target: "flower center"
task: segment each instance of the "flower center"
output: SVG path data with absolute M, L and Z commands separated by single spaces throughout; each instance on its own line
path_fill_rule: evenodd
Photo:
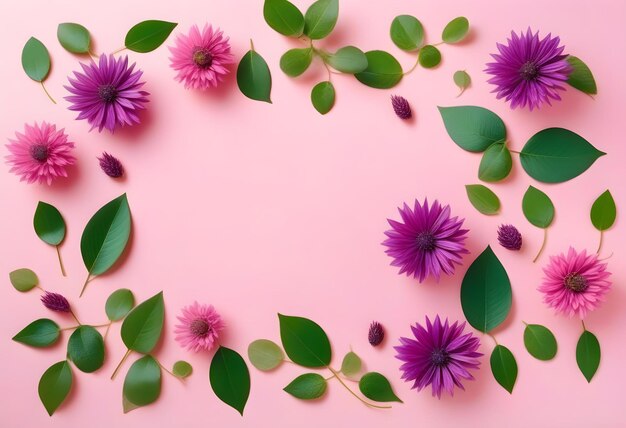
M 565 286 L 570 290 L 575 293 L 580 293 L 585 291 L 588 287 L 588 283 L 585 277 L 579 274 L 570 274 L 565 277 L 564 282 Z
M 48 146 L 44 144 L 36 144 L 32 146 L 30 151 L 32 158 L 42 163 L 45 162 L 48 158 L 49 154 L 48 150 Z
M 200 319 L 196 319 L 191 323 L 190 328 L 191 332 L 196 336 L 200 336 L 201 337 L 206 336 L 209 331 L 210 331 L 210 327 L 208 323 L 204 320 Z
M 434 250 L 436 242 L 435 237 L 429 232 L 420 232 L 416 238 L 416 244 L 418 249 L 422 251 L 427 251 L 429 252 Z
M 528 81 L 535 80 L 539 73 L 539 68 L 534 62 L 528 61 L 523 64 L 519 71 L 520 75 L 524 80 Z
M 193 60 L 195 64 L 201 68 L 205 69 L 211 66 L 213 61 L 213 56 L 208 49 L 202 48 L 197 48 L 193 54 Z
M 107 103 L 111 103 L 117 99 L 118 93 L 117 89 L 111 84 L 105 85 L 100 85 L 98 89 L 98 94 L 101 100 Z
M 446 350 L 442 349 L 436 349 L 432 351 L 431 356 L 431 362 L 434 366 L 438 367 L 442 367 L 447 365 L 450 359 L 449 353 Z

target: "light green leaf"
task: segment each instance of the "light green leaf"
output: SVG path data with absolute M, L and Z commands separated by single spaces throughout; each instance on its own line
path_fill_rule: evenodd
M 289 76 L 296 77 L 305 72 L 310 65 L 313 57 L 313 53 L 311 48 L 306 48 L 302 49 L 296 48 L 298 49 L 292 49 L 283 54 L 280 60 L 280 67 L 283 72 Z
M 374 401 L 381 402 L 398 402 L 402 403 L 401 399 L 397 397 L 392 388 L 390 383 L 386 377 L 379 373 L 375 372 L 368 372 L 359 380 L 359 389 L 364 396 Z
M 327 36 L 331 33 L 335 26 L 338 18 L 339 4 L 338 0 L 318 0 L 311 4 L 304 16 L 304 32 L 310 39 L 315 40 L 321 39 Z
M 557 354 L 557 342 L 552 332 L 547 328 L 541 325 L 535 324 L 527 324 L 524 333 L 524 343 L 527 350 L 533 357 L 544 361 L 551 360 Z
M 326 380 L 320 375 L 316 373 L 308 373 L 299 376 L 284 388 L 284 391 L 299 399 L 310 400 L 320 398 L 326 392 L 327 386 Z
M 164 321 L 164 311 L 163 292 L 159 292 L 154 296 L 135 307 L 125 318 L 121 328 L 121 336 L 124 343 L 128 349 L 141 353 L 147 354 L 151 352 L 158 342 L 160 338 Z M 137 403 L 127 396 L 133 402 Z
M 424 31 L 421 22 L 415 17 L 408 15 L 401 15 L 394 18 L 391 25 L 390 32 L 390 36 L 394 44 L 399 48 L 406 51 L 414 51 L 420 47 L 424 38 Z
M 592 223 L 597 230 L 602 231 L 609 229 L 614 224 L 616 217 L 616 207 L 615 202 L 609 190 L 607 190 L 599 196 L 594 202 L 591 209 L 590 215 Z
M 461 92 L 460 92 L 458 96 L 459 96 L 470 86 L 471 82 L 471 78 L 469 74 L 465 71 L 463 70 L 458 70 L 460 71 L 456 71 L 453 75 L 453 79 L 454 83 L 458 86 Z
M 71 369 L 67 361 L 63 360 L 54 364 L 46 370 L 39 381 L 38 392 L 40 399 L 46 409 L 47 412 L 51 417 L 57 409 L 64 401 L 71 391 L 73 377 Z
M 50 57 L 47 49 L 43 43 L 34 37 L 31 37 L 24 46 L 21 59 L 23 68 L 26 74 L 33 80 L 39 82 L 43 82 L 46 78 L 50 70 Z
M 298 37 L 303 34 L 304 26 L 304 17 L 297 7 L 287 0 L 265 0 L 263 10 L 264 19 L 270 27 L 279 33 L 291 37 Z
M 164 43 L 174 29 L 179 24 L 171 22 L 156 20 L 146 20 L 135 25 L 129 30 L 125 38 L 125 47 L 132 51 L 140 53 L 146 53 L 154 50 Z
M 457 107 L 438 107 L 447 131 L 449 135 L 455 143 L 465 150 L 472 152 L 483 152 L 494 143 L 503 143 L 506 139 L 506 128 L 501 118 L 491 111 L 481 107 L 471 106 L 461 106 Z
M 418 60 L 420 65 L 425 68 L 431 68 L 435 67 L 440 64 L 441 60 L 441 54 L 439 50 L 435 46 L 429 45 L 424 45 L 420 50 L 418 56 Z
M 500 209 L 500 201 L 496 194 L 485 186 L 478 184 L 474 184 L 472 185 L 466 185 L 467 196 L 474 207 L 483 214 L 489 215 L 493 215 L 498 213 Z
M 341 372 L 345 375 L 349 377 L 358 374 L 361 370 L 362 366 L 362 362 L 360 357 L 354 352 L 350 351 L 344 356 L 341 367 Z
M 38 286 L 39 282 L 38 278 L 34 271 L 27 268 L 22 268 L 13 271 L 9 273 L 9 277 L 11 283 L 15 289 L 21 292 L 25 292 L 29 291 L 35 287 Z
M 89 32 L 84 26 L 76 23 L 62 23 L 58 25 L 57 32 L 57 37 L 63 48 L 70 52 L 79 54 L 88 53 L 90 49 L 91 40 Z
M 265 60 L 253 48 L 244 55 L 239 63 L 237 70 L 237 81 L 240 91 L 247 97 L 254 100 L 271 103 L 270 95 L 272 83 L 270 70 Z
M 361 72 L 354 74 L 359 81 L 367 86 L 379 89 L 387 89 L 393 87 L 399 83 L 403 76 L 402 68 L 399 62 L 390 54 L 384 51 L 374 50 L 365 53 L 368 63 L 367 68 Z
M 275 342 L 265 339 L 260 339 L 251 343 L 248 348 L 248 358 L 253 366 L 262 371 L 269 371 L 274 369 L 280 365 L 284 360 L 284 355 L 282 350 Z
M 35 231 L 38 237 L 47 244 L 57 246 L 63 241 L 66 233 L 66 227 L 64 219 L 58 209 L 47 203 L 40 201 L 37 206 L 35 213 L 33 222 Z
M 328 337 L 322 328 L 314 322 L 308 319 L 300 317 L 289 316 L 278 314 L 279 319 L 281 340 L 285 351 L 291 361 L 302 366 L 311 368 L 324 367 L 328 366 L 331 361 L 331 346 Z
M 39 348 L 50 346 L 56 343 L 60 335 L 60 328 L 55 322 L 49 319 L 42 318 L 31 323 L 15 335 L 11 340 L 27 345 Z
M 572 68 L 572 72 L 569 74 L 567 82 L 569 85 L 587 94 L 593 95 L 597 94 L 597 86 L 593 74 L 589 68 L 582 60 L 574 56 L 568 55 L 567 60 Z
M 351 74 L 359 73 L 366 69 L 368 65 L 368 61 L 366 55 L 359 49 L 353 46 L 348 46 L 340 48 L 333 54 L 328 55 L 325 59 L 329 65 L 338 71 Z
M 244 360 L 237 352 L 226 347 L 220 346 L 212 359 L 209 374 L 209 378 L 212 389 L 219 399 L 236 410 L 243 416 L 244 409 L 248 399 L 250 390 L 250 378 L 248 369 Z
M 492 352 L 490 359 L 490 364 L 493 376 L 500 385 L 510 393 L 512 393 L 516 380 L 518 372 L 518 369 L 516 361 L 513 355 L 509 349 L 501 345 L 497 345 Z
M 469 21 L 464 17 L 457 17 L 448 23 L 444 29 L 442 33 L 442 39 L 445 43 L 452 44 L 457 43 L 463 40 L 467 35 L 469 31 Z
M 512 168 L 512 158 L 510 152 L 505 143 L 495 143 L 487 148 L 483 155 L 480 163 L 478 177 L 482 180 L 488 182 L 496 182 L 502 180 L 508 176 Z
M 109 296 L 105 304 L 105 311 L 109 320 L 113 321 L 117 321 L 122 319 L 130 312 L 134 305 L 134 297 L 132 293 L 129 289 L 118 289 Z
M 123 398 L 133 404 L 135 408 L 145 406 L 150 404 L 157 400 L 160 395 L 162 375 L 159 363 L 150 355 L 145 355 L 134 362 L 129 369 L 125 378 L 123 386 Z
M 555 211 L 553 203 L 545 193 L 530 185 L 523 198 L 522 205 L 523 212 L 528 221 L 535 226 L 544 229 L 550 226 L 553 220 Z
M 314 86 L 311 93 L 311 101 L 314 107 L 319 113 L 323 115 L 329 112 L 332 108 L 334 104 L 335 98 L 335 91 L 334 87 L 330 81 L 324 81 L 326 82 L 321 82 Z
M 592 380 L 599 366 L 601 358 L 601 348 L 598 340 L 594 334 L 586 330 L 584 330 L 578 341 L 576 349 L 576 360 L 579 368 L 589 383 Z
M 172 373 L 176 376 L 183 379 L 188 377 L 192 374 L 193 370 L 193 367 L 188 362 L 181 360 L 176 362 L 173 366 Z
M 105 356 L 104 341 L 102 336 L 96 329 L 91 326 L 85 325 L 80 325 L 72 334 L 69 339 L 67 349 L 68 353 L 68 357 L 76 366 L 80 370 L 86 373 L 90 373 L 96 371 L 103 365 Z

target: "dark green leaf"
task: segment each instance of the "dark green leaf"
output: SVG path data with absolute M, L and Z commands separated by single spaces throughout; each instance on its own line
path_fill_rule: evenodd
M 38 392 L 40 399 L 49 415 L 52 416 L 68 395 L 72 386 L 73 377 L 71 369 L 67 361 L 63 360 L 54 364 L 46 370 L 39 381 Z
M 300 317 L 289 316 L 278 314 L 279 319 L 281 340 L 286 353 L 293 362 L 302 366 L 312 368 L 329 366 L 331 360 L 331 346 L 328 337 L 322 328 L 314 322 L 308 319 Z
M 396 396 L 387 378 L 381 374 L 376 372 L 368 372 L 359 380 L 359 389 L 364 396 L 374 401 L 381 402 L 398 402 L 402 403 L 402 400 Z
M 553 220 L 555 211 L 553 203 L 545 193 L 530 185 L 523 198 L 522 205 L 523 213 L 530 223 L 539 228 L 545 228 L 549 227 Z
M 15 289 L 21 292 L 26 292 L 32 289 L 38 285 L 39 281 L 37 276 L 34 271 L 27 268 L 22 268 L 13 271 L 9 273 L 9 277 L 11 283 Z
M 134 408 L 149 405 L 158 399 L 161 391 L 161 379 L 162 377 L 160 365 L 151 355 L 145 355 L 134 362 L 129 369 L 125 378 L 123 388 L 123 397 L 135 406 Z
M 134 297 L 132 293 L 129 289 L 118 289 L 109 296 L 105 304 L 105 311 L 110 321 L 117 321 L 122 319 L 130 312 L 134 305 Z
M 251 343 L 248 348 L 248 356 L 250 361 L 253 366 L 262 371 L 267 371 L 272 370 L 280 365 L 284 360 L 284 355 L 282 349 L 275 343 L 266 339 L 260 339 Z
M 31 323 L 15 335 L 12 340 L 31 346 L 40 348 L 53 345 L 58 339 L 60 335 L 60 328 L 55 322 L 49 319 L 42 318 Z
M 80 370 L 84 372 L 89 373 L 96 371 L 103 365 L 105 355 L 104 342 L 101 334 L 96 329 L 91 326 L 83 325 L 78 327 L 70 337 L 68 344 L 68 357 L 76 366 Z
M 498 383 L 510 393 L 512 393 L 516 380 L 518 372 L 518 369 L 516 361 L 513 355 L 509 349 L 501 345 L 497 345 L 494 349 L 491 355 L 490 360 L 491 369 L 494 377 Z
M 479 168 L 478 178 L 487 182 L 497 182 L 507 177 L 512 169 L 512 160 L 510 152 L 504 143 L 493 143 L 484 153 Z
M 467 196 L 474 207 L 483 214 L 490 215 L 497 214 L 500 209 L 500 201 L 496 194 L 485 186 L 478 184 L 466 185 Z
M 606 154 L 597 149 L 578 134 L 563 128 L 550 128 L 540 131 L 530 138 L 520 153 L 520 158 L 522 166 L 527 173 L 536 180 L 548 183 L 560 183 L 576 177 L 588 169 L 597 159 Z
M 399 83 L 403 76 L 402 68 L 398 61 L 390 54 L 386 52 L 378 50 L 365 52 L 368 63 L 367 68 L 354 76 L 362 83 L 373 88 L 386 89 L 393 87 Z
M 502 120 L 494 113 L 482 107 L 470 106 L 461 106 L 457 107 L 438 107 L 444 122 L 444 124 L 449 135 L 455 143 L 465 150 L 472 152 L 480 152 L 484 151 L 494 143 L 503 143 L 506 139 L 506 129 Z
M 366 55 L 359 49 L 353 46 L 346 46 L 338 50 L 333 54 L 328 55 L 326 58 L 327 63 L 336 70 L 341 72 L 353 74 L 361 72 L 367 68 L 368 62 Z
M 334 87 L 330 81 L 324 81 L 326 82 L 321 82 L 314 86 L 311 93 L 311 101 L 314 107 L 319 113 L 323 115 L 329 112 L 332 108 L 334 104 L 335 98 L 335 91 Z
M 344 375 L 349 376 L 353 376 L 357 374 L 361 371 L 362 366 L 362 362 L 360 357 L 354 352 L 350 351 L 344 356 L 341 367 L 341 371 Z
M 244 409 L 249 396 L 250 388 L 250 378 L 248 369 L 244 360 L 237 352 L 226 347 L 220 346 L 212 359 L 210 367 L 209 378 L 212 389 L 219 399 L 239 412 L 243 416 Z
M 37 206 L 35 213 L 33 222 L 35 231 L 40 239 L 50 245 L 59 245 L 64 239 L 66 231 L 66 226 L 63 217 L 57 208 L 47 203 L 40 201 Z
M 181 360 L 176 362 L 173 366 L 172 373 L 176 376 L 180 378 L 185 378 L 189 377 L 192 373 L 193 371 L 193 367 L 188 362 Z
M 335 27 L 338 18 L 339 0 L 318 0 L 311 4 L 304 16 L 304 32 L 310 39 L 314 40 L 321 39 L 329 35 Z
M 444 29 L 442 33 L 442 40 L 446 43 L 450 44 L 457 43 L 463 40 L 467 35 L 469 31 L 469 21 L 464 17 L 457 17 L 448 23 Z
M 304 26 L 304 18 L 301 12 L 293 4 L 286 0 L 265 0 L 263 10 L 264 18 L 268 25 L 276 31 L 281 34 L 292 37 L 298 37 L 303 34 Z
M 269 68 L 265 60 L 257 52 L 252 49 L 245 54 L 239 63 L 237 70 L 237 81 L 240 91 L 247 97 L 254 100 L 271 103 L 270 95 L 272 82 Z
M 480 331 L 487 333 L 501 324 L 509 314 L 512 302 L 512 293 L 510 281 L 506 270 L 492 250 L 489 245 L 485 250 L 476 258 L 467 271 L 463 279 L 461 287 L 461 304 L 465 316 L 470 325 Z
M 567 59 L 573 70 L 568 77 L 567 83 L 574 88 L 591 95 L 597 94 L 597 86 L 593 74 L 589 68 L 582 60 L 575 56 L 569 55 Z
M 616 207 L 615 202 L 609 190 L 607 190 L 599 196 L 594 202 L 591 209 L 590 215 L 592 223 L 597 230 L 602 231 L 609 229 L 614 224 L 616 217 Z
M 31 37 L 24 46 L 21 59 L 23 68 L 27 75 L 34 81 L 41 82 L 46 78 L 50 70 L 50 57 L 47 49 L 43 43 L 34 37 Z
M 421 22 L 415 17 L 408 15 L 401 15 L 394 18 L 391 25 L 390 32 L 390 36 L 394 44 L 399 48 L 406 51 L 412 51 L 418 49 L 422 44 L 424 36 L 424 31 Z
M 584 330 L 578 341 L 576 349 L 576 360 L 579 368 L 589 383 L 592 380 L 599 366 L 601 358 L 601 351 L 599 342 L 594 334 L 586 330 Z
M 314 373 L 308 373 L 299 376 L 283 389 L 284 391 L 299 399 L 310 400 L 320 398 L 326 392 L 327 386 L 327 382 L 321 375 Z
M 135 52 L 144 53 L 150 52 L 158 48 L 166 40 L 178 23 L 156 20 L 146 20 L 135 25 L 129 30 L 125 38 L 125 47 L 130 50 Z
M 471 82 L 471 78 L 469 74 L 465 71 L 463 70 L 458 70 L 460 71 L 456 71 L 453 75 L 453 79 L 454 83 L 458 86 L 461 91 L 459 94 L 459 96 L 470 86 Z
M 305 72 L 311 63 L 313 56 L 312 48 L 305 48 L 301 49 L 297 48 L 298 49 L 292 49 L 283 54 L 280 60 L 280 67 L 283 72 L 289 76 L 296 77 Z
M 164 312 L 163 291 L 159 293 L 135 307 L 125 318 L 121 328 L 121 336 L 124 343 L 129 350 L 147 354 L 151 352 L 160 338 L 164 321 Z M 130 397 L 126 397 L 133 401 Z
M 418 60 L 420 65 L 425 68 L 432 68 L 437 66 L 441 61 L 441 54 L 439 50 L 435 46 L 429 45 L 424 45 L 420 50 L 418 56 Z
M 547 328 L 541 325 L 535 324 L 527 324 L 524 333 L 524 343 L 526 348 L 531 355 L 536 358 L 544 361 L 551 360 L 557 354 L 557 342 L 552 332 Z
M 75 23 L 62 23 L 58 25 L 57 32 L 57 37 L 63 48 L 70 52 L 80 54 L 89 52 L 91 41 L 89 31 L 82 25 Z

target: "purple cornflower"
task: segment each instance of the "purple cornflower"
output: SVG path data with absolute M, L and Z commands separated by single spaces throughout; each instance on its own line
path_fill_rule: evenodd
M 383 326 L 379 322 L 375 321 L 371 323 L 368 334 L 368 340 L 371 345 L 375 347 L 381 344 L 384 338 L 385 334 Z
M 391 98 L 392 106 L 396 115 L 401 119 L 406 120 L 410 119 L 412 116 L 412 111 L 409 103 L 404 97 L 400 96 L 392 95 Z
M 62 312 L 71 312 L 71 308 L 69 303 L 67 299 L 63 296 L 59 294 L 46 291 L 41 297 L 41 301 L 45 307 L 53 311 Z
M 102 156 L 98 158 L 101 169 L 110 177 L 115 178 L 119 178 L 124 174 L 124 170 L 123 166 L 119 160 L 115 157 L 106 152 L 103 152 Z
M 500 225 L 498 229 L 498 241 L 501 246 L 507 249 L 516 251 L 521 249 L 522 243 L 522 236 L 516 227 L 512 225 Z

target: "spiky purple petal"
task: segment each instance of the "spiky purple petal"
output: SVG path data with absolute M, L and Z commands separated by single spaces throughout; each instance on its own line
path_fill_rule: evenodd
M 71 310 L 70 305 L 67 299 L 63 296 L 57 293 L 47 292 L 47 290 L 41 298 L 41 301 L 45 307 L 51 310 L 59 312 L 70 312 Z
M 379 322 L 375 321 L 371 323 L 368 334 L 368 339 L 369 343 L 373 346 L 377 346 L 381 344 L 384 338 L 385 334 L 383 326 Z
M 101 169 L 109 176 L 113 178 L 117 178 L 121 177 L 124 173 L 124 169 L 122 163 L 115 157 L 106 152 L 103 152 L 102 156 L 98 158 Z
M 410 119 L 412 117 L 412 113 L 411 108 L 408 102 L 404 97 L 400 96 L 392 95 L 391 98 L 392 106 L 396 115 L 401 119 L 406 120 Z
M 516 227 L 512 225 L 500 225 L 498 229 L 498 241 L 502 247 L 511 250 L 517 251 L 521 249 L 522 243 L 522 236 Z

